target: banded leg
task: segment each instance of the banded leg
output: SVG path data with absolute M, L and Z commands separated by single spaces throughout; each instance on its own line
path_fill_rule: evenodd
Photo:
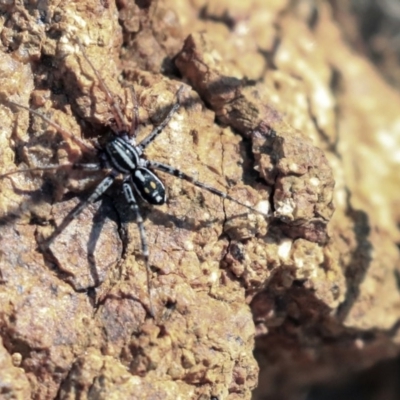
M 146 167 L 151 168 L 162 171 L 169 174 L 189 182 L 195 186 L 206 190 L 211 193 L 228 200 L 261 215 L 266 216 L 266 214 L 244 203 L 239 201 L 232 197 L 228 194 L 217 189 L 213 187 L 203 183 L 197 180 L 191 176 L 175 168 L 168 165 L 157 162 L 151 161 L 146 161 Z
M 63 128 L 61 126 L 54 122 L 43 114 L 26 106 L 20 104 L 9 100 L 5 101 L 9 104 L 28 111 L 33 114 L 39 117 L 51 126 L 55 128 L 64 138 L 67 138 L 75 142 L 82 149 L 91 153 L 94 153 L 94 148 L 83 141 Z
M 87 163 L 83 164 L 79 163 L 74 163 L 76 164 L 72 164 L 72 168 L 74 169 L 86 171 L 99 171 L 103 169 L 102 165 L 99 163 Z M 64 163 L 63 166 L 65 165 Z
M 26 168 L 18 170 L 11 171 L 0 175 L 0 180 L 11 175 L 22 173 L 51 170 L 55 170 L 68 167 L 70 168 L 87 171 L 97 171 L 102 170 L 101 165 L 96 163 L 81 164 L 67 163 L 61 164 L 54 164 L 45 166 L 30 168 Z
M 55 230 L 44 242 L 41 246 L 43 249 L 47 249 L 56 237 L 77 217 L 89 204 L 93 203 L 111 186 L 115 179 L 119 174 L 117 170 L 113 170 L 101 181 L 90 196 L 85 200 L 79 203 L 64 219 L 61 223 Z
M 130 183 L 126 181 L 123 184 L 123 192 L 125 196 L 126 200 L 134 214 L 136 219 L 136 223 L 138 227 L 141 241 L 141 252 L 144 258 L 146 270 L 147 278 L 147 284 L 149 299 L 150 314 L 154 319 L 154 311 L 151 292 L 151 278 L 150 280 L 151 272 L 149 262 L 149 253 L 146 235 L 142 217 L 135 197 L 132 189 Z
M 11 175 L 22 173 L 32 172 L 39 171 L 54 170 L 59 169 L 65 166 L 69 167 L 73 167 L 74 164 L 70 163 L 66 164 L 57 164 L 31 168 L 25 168 L 8 172 L 4 174 L 0 175 L 0 179 L 2 179 Z
M 178 100 L 170 110 L 164 120 L 155 128 L 153 130 L 150 134 L 139 143 L 137 147 L 142 151 L 153 141 L 155 140 L 158 135 L 162 132 L 171 119 L 174 113 L 178 110 L 180 106 L 179 97 L 181 93 L 183 90 L 184 86 L 182 85 L 179 89 L 176 95 Z
M 116 120 L 118 128 L 121 132 L 127 130 L 128 125 L 124 118 L 121 110 L 118 103 L 116 102 L 114 97 L 111 93 L 108 87 L 87 55 L 80 41 L 75 37 L 76 44 L 77 43 L 84 58 L 91 68 L 95 74 L 100 85 L 102 89 L 106 95 L 107 101 L 112 108 L 113 108 L 115 112 L 114 116 Z
M 137 98 L 135 90 L 133 84 L 129 86 L 131 92 L 131 96 L 133 107 L 133 116 L 130 130 L 129 135 L 132 139 L 136 137 L 136 133 L 139 122 L 139 112 Z

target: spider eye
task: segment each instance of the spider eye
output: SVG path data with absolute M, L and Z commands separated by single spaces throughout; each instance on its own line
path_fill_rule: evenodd
M 142 199 L 150 204 L 157 205 L 161 205 L 165 203 L 166 199 L 165 188 L 163 184 L 159 178 L 155 174 L 149 170 L 145 168 L 137 168 L 132 175 L 132 181 L 135 189 Z

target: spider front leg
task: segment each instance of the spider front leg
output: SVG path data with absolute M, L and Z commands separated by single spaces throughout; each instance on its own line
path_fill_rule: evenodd
M 29 111 L 30 113 L 39 117 L 48 124 L 56 129 L 57 132 L 61 134 L 64 140 L 68 138 L 74 142 L 83 150 L 89 153 L 94 153 L 94 148 L 90 146 L 82 140 L 71 133 L 67 130 L 62 127 L 43 114 L 26 106 L 7 99 L 6 103 L 19 108 Z
M 0 180 L 11 175 L 22 173 L 41 171 L 55 170 L 59 170 L 63 168 L 68 168 L 92 172 L 99 171 L 103 169 L 100 163 L 88 163 L 84 164 L 78 163 L 65 163 L 61 164 L 53 164 L 49 165 L 30 168 L 25 168 L 17 170 L 10 171 L 4 174 L 0 174 Z
M 179 109 L 180 105 L 180 101 L 179 97 L 183 90 L 184 86 L 182 85 L 179 89 L 176 95 L 177 97 L 177 101 L 170 110 L 167 115 L 161 123 L 155 128 L 153 130 L 147 137 L 140 142 L 137 146 L 141 153 L 142 153 L 147 146 L 153 141 L 155 140 L 158 135 L 162 132 L 171 119 L 174 113 Z
M 79 203 L 64 219 L 61 223 L 54 231 L 41 245 L 41 249 L 47 249 L 58 235 L 84 210 L 88 205 L 95 202 L 112 184 L 116 178 L 119 174 L 119 172 L 115 170 L 112 170 L 98 185 L 90 196 L 85 200 Z
M 137 98 L 135 90 L 132 84 L 129 87 L 131 92 L 131 96 L 133 107 L 133 116 L 129 134 L 130 139 L 134 142 L 131 144 L 135 145 L 135 140 L 137 128 L 139 124 L 139 110 Z
M 115 99 L 105 82 L 102 78 L 92 62 L 87 55 L 85 50 L 78 38 L 74 38 L 75 41 L 79 47 L 82 54 L 84 58 L 89 65 L 93 71 L 102 89 L 106 96 L 107 101 L 109 105 L 112 109 L 116 122 L 118 128 L 116 132 L 127 131 L 128 125 L 124 117 L 120 107 L 118 103 Z
M 153 306 L 151 290 L 151 281 L 150 277 L 151 275 L 151 271 L 149 261 L 149 253 L 146 235 L 142 215 L 141 217 L 140 209 L 137 202 L 130 183 L 125 181 L 122 187 L 126 200 L 134 214 L 139 231 L 141 242 L 141 252 L 144 258 L 147 276 L 147 284 L 149 299 L 149 303 L 150 313 L 153 318 L 155 314 Z
M 151 168 L 162 171 L 166 173 L 174 176 L 178 178 L 189 182 L 195 186 L 206 190 L 211 193 L 220 197 L 228 200 L 239 205 L 264 216 L 268 216 L 267 214 L 248 205 L 235 199 L 225 192 L 223 192 L 211 186 L 201 182 L 197 180 L 191 176 L 175 168 L 165 164 L 157 162 L 151 161 L 146 161 L 146 168 Z

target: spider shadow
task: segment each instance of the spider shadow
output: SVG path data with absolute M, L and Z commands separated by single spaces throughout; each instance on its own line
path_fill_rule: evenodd
M 57 260 L 50 247 L 46 247 L 46 240 L 40 241 L 37 238 L 37 244 L 36 251 L 40 252 L 44 257 L 44 264 L 57 275 L 59 279 L 68 281 L 74 288 L 78 292 L 85 292 L 100 285 L 102 281 L 98 272 L 99 268 L 103 269 L 109 266 L 99 267 L 96 262 L 95 255 L 96 248 L 102 231 L 107 220 L 114 221 L 119 228 L 120 221 L 112 201 L 108 195 L 104 195 L 95 204 L 100 202 L 100 204 L 95 210 L 91 222 L 91 228 L 88 237 L 86 249 L 86 257 L 90 274 L 94 284 L 85 288 L 80 289 L 70 280 L 74 275 L 64 270 Z M 35 213 L 35 206 L 40 206 L 40 204 L 52 204 L 52 199 L 51 192 L 54 189 L 52 183 L 45 179 L 42 187 L 36 190 L 21 190 L 14 186 L 13 190 L 17 195 L 30 197 L 10 210 L 5 214 L 0 216 L 0 228 L 8 225 L 12 225 L 21 218 L 24 210 L 30 210 L 32 214 L 29 224 L 43 226 L 53 222 L 44 220 Z M 66 201 L 73 197 L 77 197 L 79 201 L 64 217 L 60 224 L 67 220 L 69 215 L 73 213 L 80 203 L 85 198 L 86 192 L 81 195 L 65 196 L 61 202 Z
M 87 292 L 94 288 L 100 287 L 104 280 L 100 276 L 99 271 L 108 270 L 113 263 L 105 265 L 99 265 L 95 259 L 96 249 L 105 225 L 108 220 L 113 221 L 119 229 L 120 221 L 112 199 L 108 195 L 104 195 L 91 205 L 94 209 L 90 223 L 90 230 L 87 239 L 85 253 L 90 275 L 94 284 L 89 286 L 80 288 L 79 281 L 74 283 L 74 273 L 61 272 L 61 267 L 56 259 L 55 255 L 51 249 L 51 244 L 47 247 L 48 238 L 38 245 L 38 250 L 48 257 L 47 261 L 57 265 L 60 272 L 67 277 L 66 279 L 74 288 L 78 292 Z M 79 201 L 75 206 L 71 208 L 63 218 L 59 225 L 62 226 L 70 217 L 80 205 L 83 200 L 87 197 L 87 192 L 72 197 L 77 197 Z M 55 241 L 59 235 L 61 235 L 63 231 L 66 227 L 64 227 L 60 233 L 51 239 Z M 116 262 L 118 263 L 123 253 L 122 250 L 119 258 Z M 79 226 L 76 226 L 76 231 L 79 231 Z
M 96 264 L 95 253 L 97 243 L 98 244 L 101 233 L 102 232 L 107 219 L 108 219 L 116 223 L 117 226 L 120 226 L 120 222 L 112 200 L 106 195 L 101 197 L 98 201 L 101 201 L 100 205 L 97 209 L 93 216 L 92 221 L 91 228 L 87 244 L 87 260 L 89 267 L 90 273 L 94 283 L 93 287 L 98 287 L 102 282 L 98 273 L 98 268 Z M 108 264 L 107 268 L 110 266 Z
M 201 222 L 197 222 L 192 219 L 185 218 L 181 218 L 167 213 L 155 207 L 153 207 L 150 213 L 148 213 L 147 217 L 154 225 L 158 226 L 162 226 L 166 228 L 171 228 L 171 224 L 178 229 L 189 231 L 193 231 L 202 229 L 207 227 L 219 221 L 218 217 L 207 221 Z
M 164 211 L 156 206 L 150 205 L 139 199 L 139 206 L 143 219 L 151 221 L 152 225 L 166 228 L 183 230 L 192 232 L 201 230 L 219 222 L 223 225 L 226 220 L 226 216 L 222 218 L 211 218 L 206 221 L 199 222 L 193 218 L 188 218 L 184 216 L 179 217 L 171 214 L 167 211 Z M 125 224 L 132 223 L 136 225 L 136 220 L 134 219 L 134 215 L 129 209 L 129 207 L 124 200 L 118 201 L 117 209 L 120 215 L 121 227 Z M 230 216 L 230 218 L 235 218 L 247 216 L 247 211 Z M 225 236 L 225 232 L 222 232 L 221 236 Z M 199 204 L 198 207 L 202 207 Z

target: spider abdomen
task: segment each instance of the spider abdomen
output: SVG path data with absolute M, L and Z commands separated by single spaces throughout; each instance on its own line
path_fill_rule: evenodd
M 137 192 L 141 198 L 150 204 L 155 205 L 163 205 L 166 201 L 166 195 L 165 188 L 163 184 L 159 178 L 152 172 L 146 168 L 137 168 L 132 174 L 131 176 L 133 184 Z

